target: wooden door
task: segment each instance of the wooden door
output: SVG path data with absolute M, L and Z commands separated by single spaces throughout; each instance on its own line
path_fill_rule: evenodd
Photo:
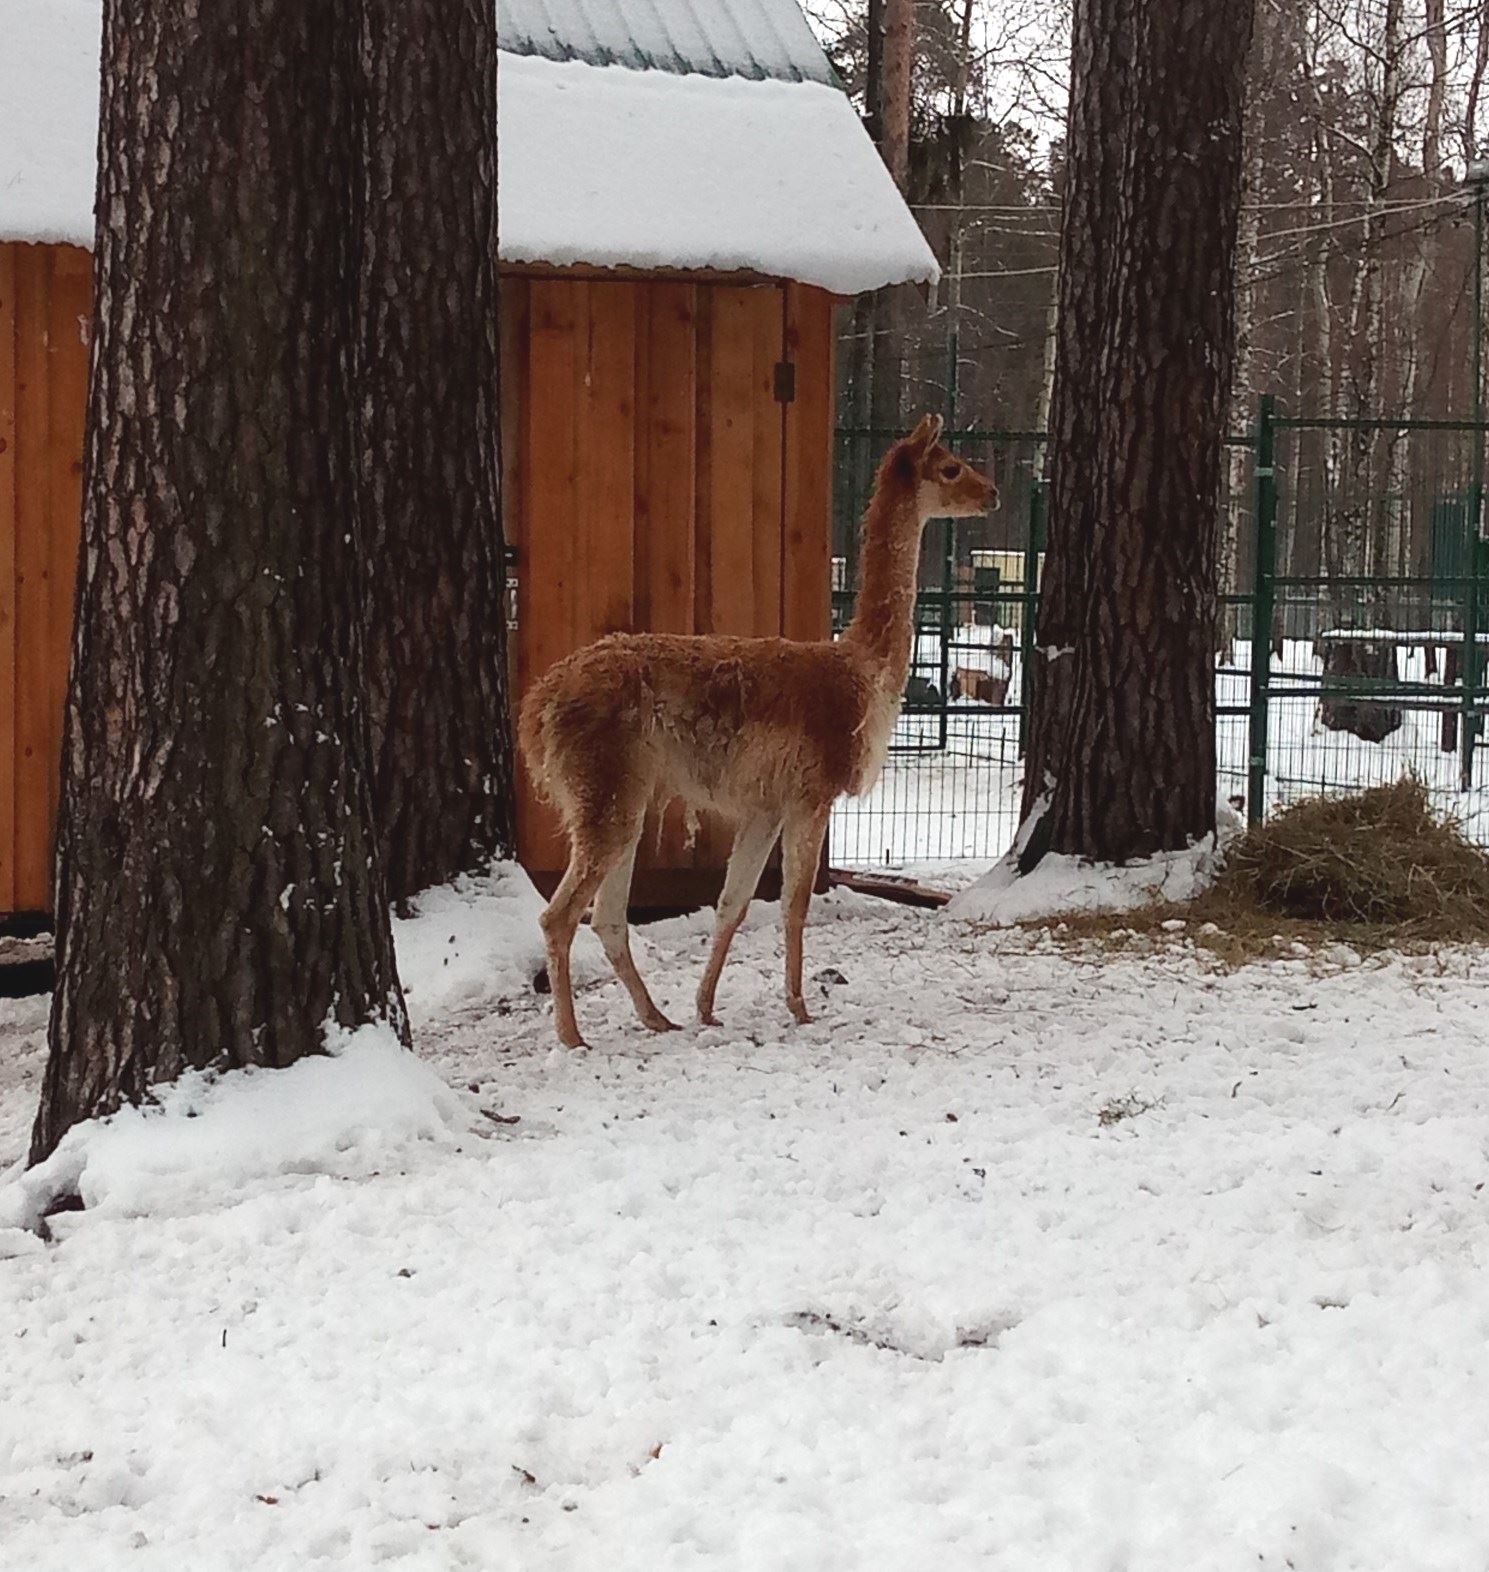
M 522 693 L 553 661 L 608 632 L 630 630 L 826 637 L 829 628 L 829 536 L 832 404 L 832 299 L 821 292 L 782 284 L 706 284 L 675 280 L 619 281 L 536 277 L 505 284 L 508 533 L 518 552 L 517 689 Z M 712 899 L 727 857 L 728 830 L 706 823 L 692 836 L 675 807 L 645 836 L 636 887 L 639 905 Z M 518 812 L 522 859 L 542 884 L 550 884 L 565 862 L 562 835 L 524 780 Z
M 47 911 L 51 904 L 53 847 L 59 791 L 62 726 L 73 618 L 73 597 L 81 517 L 81 480 L 88 369 L 88 323 L 91 312 L 91 260 L 81 248 L 0 244 L 0 913 Z

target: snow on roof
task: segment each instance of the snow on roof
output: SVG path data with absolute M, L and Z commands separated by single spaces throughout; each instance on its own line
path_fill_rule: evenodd
M 0 0 L 0 240 L 92 244 L 101 31 L 100 0 Z
M 518 54 L 681 73 L 832 83 L 832 73 L 796 0 L 496 0 L 501 49 Z
M 499 65 L 500 254 L 503 261 L 613 267 L 746 271 L 814 284 L 842 294 L 937 277 L 936 261 L 844 94 L 833 86 L 794 0 L 500 0 L 499 26 L 517 28 L 525 54 L 502 48 Z M 100 0 L 0 0 L 0 239 L 92 245 L 97 122 Z M 671 60 L 670 70 L 586 63 L 586 59 Z M 803 79 L 819 66 L 823 80 Z
M 844 94 L 819 83 L 740 80 L 555 62 L 503 54 L 500 61 L 500 251 L 503 261 L 748 271 L 815 284 L 845 296 L 896 282 L 932 280 L 937 276 L 936 260 Z

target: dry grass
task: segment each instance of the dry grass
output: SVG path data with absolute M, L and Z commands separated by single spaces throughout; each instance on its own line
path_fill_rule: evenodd
M 1442 944 L 1479 942 L 1489 939 L 1489 857 L 1465 838 L 1458 823 L 1436 818 L 1420 780 L 1409 778 L 1350 796 L 1302 801 L 1247 832 L 1227 848 L 1225 868 L 1212 888 L 1192 903 L 1156 905 L 1125 913 L 1074 915 L 1040 924 L 1062 939 L 1130 949 L 1190 941 L 1228 968 L 1304 949 L 1311 954 L 1341 943 L 1362 954 L 1389 948 L 1416 952 Z

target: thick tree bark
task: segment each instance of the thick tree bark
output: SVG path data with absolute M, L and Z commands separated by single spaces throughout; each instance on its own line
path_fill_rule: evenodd
M 354 176 L 353 23 L 346 0 L 248 0 L 198 10 L 106 0 L 95 254 L 96 332 L 90 393 L 82 551 L 64 758 L 57 892 L 57 982 L 32 1160 L 44 1158 L 74 1122 L 110 1111 L 191 1067 L 280 1066 L 322 1048 L 326 1026 L 386 1018 L 407 1036 L 371 813 L 361 631 L 363 587 L 348 391 Z
M 1050 533 L 1039 624 L 1040 655 L 1025 800 L 1026 818 L 1049 802 L 1024 859 L 1026 867 L 1046 848 L 1115 862 L 1177 847 L 1212 831 L 1215 821 L 1214 680 L 1216 533 L 1223 419 L 1234 349 L 1234 289 L 1245 63 L 1252 25 L 1252 4 L 1174 6 L 1166 0 L 1083 0 L 1076 6 L 1067 193 L 1061 236 L 1061 298 L 1053 420 Z
M 498 299 L 496 265 L 496 13 L 480 0 L 360 0 L 365 181 L 358 321 L 359 478 L 369 566 L 368 677 L 374 752 L 374 789 L 389 893 L 395 900 L 514 851 L 514 769 L 508 718 L 504 556 L 499 499 Z

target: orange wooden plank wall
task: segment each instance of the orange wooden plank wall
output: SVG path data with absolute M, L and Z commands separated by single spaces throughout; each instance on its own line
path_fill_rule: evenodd
M 504 510 L 508 540 L 518 548 L 518 625 L 513 657 L 515 699 L 552 662 L 606 632 L 624 629 L 827 637 L 829 629 L 830 496 L 833 412 L 833 298 L 804 286 L 506 277 L 503 281 L 503 398 Z M 0 913 L 48 909 L 79 528 L 91 293 L 89 256 L 78 248 L 0 244 Z M 727 835 L 713 825 L 691 842 L 675 811 L 649 835 L 643 863 L 659 892 L 673 873 L 712 875 L 726 859 Z M 537 873 L 560 870 L 565 850 L 553 819 L 534 799 L 523 776 L 519 811 L 522 858 Z M 783 359 L 795 364 L 795 399 L 776 402 L 775 367 Z M 701 887 L 672 881 L 672 893 L 687 900 Z
M 81 479 L 88 365 L 87 325 L 91 312 L 90 257 L 81 248 L 0 244 L 0 913 L 50 909 L 52 852 L 57 810 L 63 713 L 73 618 L 73 596 L 81 512 Z
M 830 499 L 833 410 L 833 298 L 806 287 L 534 277 L 503 280 L 507 532 L 518 553 L 519 595 L 515 685 L 519 696 L 554 660 L 608 632 L 645 630 L 823 638 L 829 635 Z M 676 810 L 645 837 L 637 893 L 685 900 L 703 893 L 727 857 L 728 833 L 708 824 L 691 844 Z M 531 793 L 524 775 L 519 804 L 520 850 L 528 868 L 542 876 L 563 868 L 564 842 L 553 818 Z M 785 359 L 795 364 L 795 398 L 776 399 L 776 366 Z

